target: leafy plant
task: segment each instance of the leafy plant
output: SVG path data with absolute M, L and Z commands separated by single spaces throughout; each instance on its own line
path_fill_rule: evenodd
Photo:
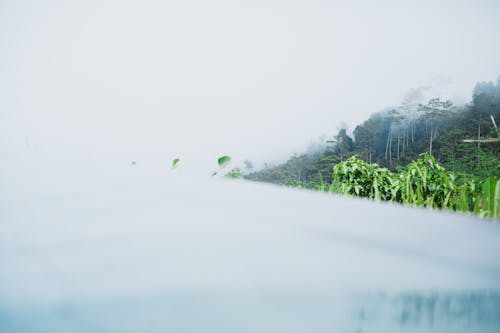
M 446 208 L 449 206 L 450 199 L 454 192 L 457 188 L 455 175 L 446 171 L 441 165 L 439 165 L 431 155 L 425 153 L 420 155 L 420 159 L 410 163 L 406 168 L 406 170 L 399 175 L 399 186 L 395 190 L 396 201 L 400 201 L 409 204 L 429 207 Z
M 220 170 L 223 169 L 228 166 L 231 162 L 231 157 L 226 155 L 218 158 L 217 162 L 218 162 L 219 169 L 212 173 L 212 177 L 213 176 L 217 175 Z
M 333 166 L 333 179 L 331 184 L 324 184 L 320 173 L 318 182 L 312 182 L 286 181 L 284 185 L 295 187 L 316 189 L 322 191 L 327 191 L 354 196 L 364 197 L 376 200 L 392 201 L 410 205 L 453 210 L 466 213 L 473 212 L 480 216 L 500 218 L 500 181 L 490 176 L 482 185 L 475 178 L 465 174 L 456 174 L 448 171 L 436 162 L 431 155 L 423 153 L 418 160 L 412 162 L 405 167 L 398 168 L 398 173 L 393 173 L 386 169 L 380 167 L 376 164 L 369 164 L 354 156 Z
M 392 182 L 393 175 L 389 170 L 380 167 L 376 164 L 368 164 L 357 157 L 353 156 L 343 162 L 336 164 L 333 169 L 333 181 L 329 191 L 370 198 L 377 200 L 389 200 L 391 197 L 393 180 Z
M 233 178 L 238 179 L 243 178 L 243 174 L 240 168 L 233 168 L 231 171 L 224 175 L 224 177 L 231 178 Z
M 180 158 L 175 158 L 172 163 L 172 167 L 170 168 L 174 169 L 177 168 L 178 165 L 180 161 Z
M 220 168 L 225 168 L 231 161 L 231 157 L 227 156 L 223 156 L 218 158 L 218 164 Z
M 500 218 L 500 181 L 493 177 L 489 177 L 483 184 L 482 191 L 482 195 L 480 203 L 480 214 L 489 217 L 496 218 Z

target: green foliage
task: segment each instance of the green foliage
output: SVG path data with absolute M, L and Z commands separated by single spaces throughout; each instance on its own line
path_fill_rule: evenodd
M 470 177 L 463 177 L 458 179 L 463 181 L 458 184 L 454 192 L 453 196 L 450 197 L 448 208 L 457 211 L 465 213 L 472 212 L 479 214 L 476 210 L 477 205 L 481 197 L 479 191 L 480 183 L 474 178 Z
M 493 177 L 489 177 L 483 184 L 482 191 L 482 196 L 480 202 L 480 214 L 489 217 L 496 218 L 500 218 L 500 180 Z
M 227 156 L 221 156 L 223 157 L 219 157 L 217 161 L 218 162 L 219 170 L 213 172 L 212 175 L 213 176 L 217 175 L 220 170 L 226 167 L 231 163 L 231 157 Z
M 369 164 L 354 156 L 343 162 L 336 164 L 333 169 L 333 182 L 329 190 L 333 192 L 370 198 L 378 200 L 389 200 L 391 196 L 392 182 L 393 175 L 389 170 L 380 167 L 376 164 Z
M 480 216 L 500 218 L 500 181 L 493 177 L 487 179 L 482 186 L 482 193 L 480 184 L 475 178 L 464 174 L 457 174 L 448 171 L 442 166 L 429 154 L 423 153 L 418 160 L 412 162 L 405 167 L 399 168 L 398 173 L 393 173 L 386 168 L 382 168 L 376 164 L 369 164 L 354 156 L 335 165 L 333 169 L 333 180 L 331 184 L 322 183 L 290 181 L 284 184 L 288 186 L 313 189 L 378 200 L 391 201 L 409 205 L 452 210 L 466 213 L 473 212 Z
M 260 171 L 244 175 L 247 179 L 340 193 L 380 200 L 386 200 L 411 205 L 453 210 L 463 212 L 473 212 L 481 216 L 498 216 L 497 184 L 479 181 L 489 178 L 498 180 L 500 176 L 500 143 L 483 140 L 500 136 L 494 120 L 500 120 L 500 77 L 497 83 L 480 83 L 475 87 L 471 103 L 461 106 L 453 106 L 451 102 L 435 98 L 423 103 L 418 94 L 407 96 L 399 106 L 387 108 L 373 114 L 364 122 L 354 129 L 352 139 L 344 128 L 327 136 L 336 138 L 324 150 L 293 156 L 282 165 L 268 166 Z
M 434 158 L 426 153 L 423 153 L 421 158 L 411 163 L 406 167 L 405 171 L 399 174 L 399 181 L 395 190 L 395 201 L 399 201 L 408 204 L 430 207 L 447 208 L 451 198 L 457 188 L 455 175 L 446 171 L 442 166 L 437 163 Z
M 172 169 L 175 169 L 178 165 L 180 161 L 180 158 L 175 158 L 172 163 Z
M 487 178 L 491 176 L 500 177 L 500 163 L 493 150 L 482 147 L 478 147 L 477 144 L 465 143 L 462 141 L 472 136 L 464 130 L 453 130 L 441 136 L 438 142 L 439 146 L 440 158 L 441 163 L 448 169 L 458 172 L 473 174 L 481 178 Z
M 298 188 L 311 189 L 322 191 L 324 190 L 321 186 L 320 184 L 313 182 L 307 182 L 292 180 L 285 182 L 282 185 L 290 187 Z
M 218 164 L 220 168 L 225 168 L 231 161 L 231 157 L 227 156 L 223 156 L 218 158 Z
M 470 104 L 455 107 L 449 101 L 434 98 L 425 103 L 416 95 L 405 98 L 399 106 L 391 107 L 372 114 L 366 121 L 354 128 L 352 138 L 345 129 L 339 130 L 337 134 L 332 133 L 327 136 L 335 139 L 321 151 L 310 152 L 306 154 L 293 156 L 283 164 L 266 168 L 260 171 L 251 173 L 248 178 L 260 181 L 282 184 L 290 181 L 309 182 L 318 182 L 319 171 L 325 182 L 331 182 L 333 166 L 355 155 L 369 163 L 375 163 L 392 171 L 419 158 L 421 153 L 427 152 L 447 169 L 455 173 L 467 173 L 482 179 L 492 176 L 500 179 L 500 143 L 491 142 L 487 143 L 464 142 L 464 140 L 479 140 L 498 137 L 499 133 L 494 121 L 500 122 L 500 79 L 496 84 L 492 83 L 480 84 L 474 89 L 473 98 Z
M 224 175 L 224 177 L 228 178 L 239 179 L 243 178 L 243 174 L 240 168 L 233 168 L 231 171 Z

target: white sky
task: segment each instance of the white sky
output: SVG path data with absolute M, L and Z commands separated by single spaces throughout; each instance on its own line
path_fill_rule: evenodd
M 231 154 L 237 163 L 247 158 L 259 163 L 281 159 L 304 148 L 324 133 L 333 134 L 343 120 L 352 127 L 385 106 L 397 104 L 407 90 L 439 81 L 443 93 L 459 102 L 467 101 L 476 81 L 495 80 L 500 73 L 500 1 L 245 1 L 40 1 L 0 0 L 0 153 L 9 160 L 27 152 L 27 139 L 31 151 L 48 158 L 105 163 L 170 163 L 172 158 L 180 156 L 185 164 L 206 169 L 221 154 Z

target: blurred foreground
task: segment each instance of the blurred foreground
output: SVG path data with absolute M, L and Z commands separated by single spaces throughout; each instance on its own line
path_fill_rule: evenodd
M 0 195 L 0 332 L 218 332 L 266 332 L 273 333 L 316 332 L 500 332 L 500 225 L 462 216 L 259 184 L 220 179 L 190 177 L 163 169 L 145 168 L 139 163 L 133 166 L 125 165 L 112 170 L 92 169 L 85 170 L 23 167 L 3 168 Z

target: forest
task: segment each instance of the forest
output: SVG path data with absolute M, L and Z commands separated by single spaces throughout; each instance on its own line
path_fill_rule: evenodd
M 323 149 L 292 156 L 283 164 L 267 166 L 261 170 L 252 172 L 251 163 L 247 162 L 247 174 L 236 169 L 229 173 L 228 177 L 243 177 L 251 180 L 341 193 L 424 206 L 474 212 L 480 215 L 498 217 L 492 208 L 495 203 L 498 211 L 500 196 L 500 133 L 496 124 L 500 121 L 500 76 L 496 82 L 480 82 L 475 87 L 469 104 L 457 106 L 450 101 L 436 97 L 422 103 L 419 91 L 415 90 L 406 97 L 399 106 L 387 108 L 372 114 L 364 123 L 357 125 L 350 136 L 346 129 L 340 129 Z

